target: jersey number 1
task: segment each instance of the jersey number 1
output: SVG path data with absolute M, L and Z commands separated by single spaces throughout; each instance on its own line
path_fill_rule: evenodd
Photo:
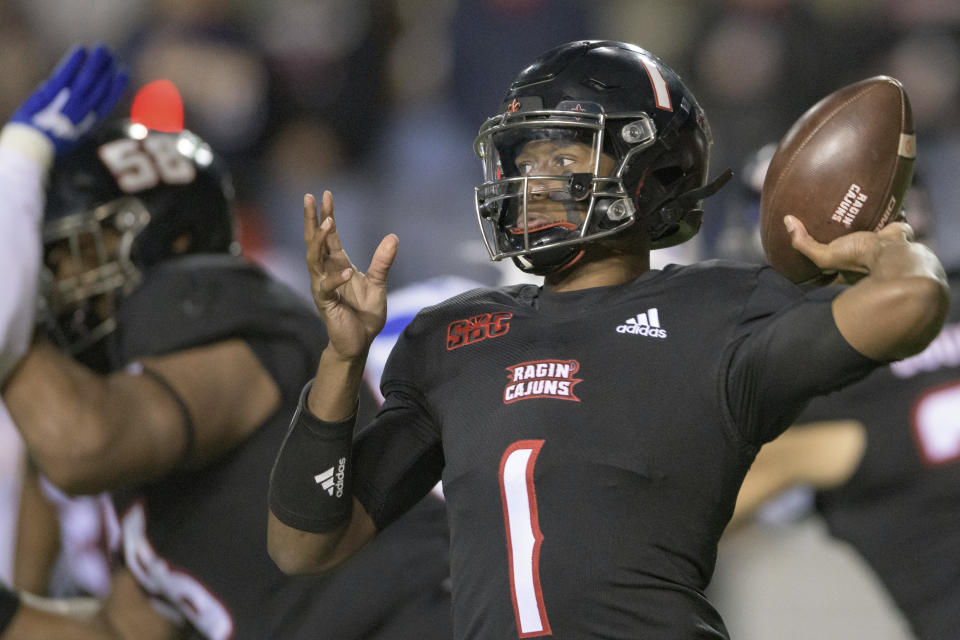
M 536 459 L 543 445 L 544 440 L 526 440 L 513 443 L 505 451 L 500 461 L 499 478 L 505 522 L 512 600 L 520 639 L 524 638 L 551 635 L 550 625 L 547 618 L 539 576 L 539 553 L 543 537 L 539 527 L 536 495 L 533 479 Z

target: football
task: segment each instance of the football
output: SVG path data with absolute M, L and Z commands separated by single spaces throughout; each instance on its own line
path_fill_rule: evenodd
M 811 261 L 793 248 L 782 219 L 788 213 L 801 220 L 812 237 L 824 244 L 853 231 L 876 230 L 900 216 L 904 197 L 912 179 L 916 145 L 909 99 L 900 82 L 892 77 L 881 75 L 850 84 L 827 96 L 808 109 L 789 129 L 776 148 L 762 185 L 760 206 L 761 238 L 766 259 L 773 268 L 794 282 L 802 284 L 822 284 L 832 279 L 833 274 L 825 274 Z

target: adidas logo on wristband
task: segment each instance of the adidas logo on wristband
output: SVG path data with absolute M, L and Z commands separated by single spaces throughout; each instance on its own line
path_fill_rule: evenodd
M 339 498 L 343 496 L 346 459 L 345 457 L 339 460 L 335 470 L 333 466 L 314 477 L 315 482 L 320 485 L 330 495 Z

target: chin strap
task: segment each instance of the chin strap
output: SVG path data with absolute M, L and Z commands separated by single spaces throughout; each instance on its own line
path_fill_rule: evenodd
M 689 202 L 692 203 L 706 198 L 713 195 L 729 181 L 733 177 L 734 173 L 729 167 L 711 182 L 699 188 L 690 191 L 678 197 L 677 201 Z
M 695 206 L 698 202 L 716 193 L 735 175 L 731 169 L 726 169 L 710 183 L 682 194 L 673 200 L 667 203 L 657 211 L 657 222 L 651 225 L 649 229 L 650 239 L 656 240 L 674 231 L 682 220 L 692 213 L 696 212 L 702 216 L 702 210 Z

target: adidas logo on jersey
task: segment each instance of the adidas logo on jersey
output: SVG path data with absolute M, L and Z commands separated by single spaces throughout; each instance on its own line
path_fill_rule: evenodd
M 620 333 L 626 333 L 664 339 L 667 337 L 667 331 L 660 326 L 658 308 L 650 308 L 646 312 L 638 314 L 634 317 L 627 319 L 624 324 L 619 325 L 616 330 Z
M 313 477 L 315 481 L 318 484 L 332 496 L 342 497 L 344 485 L 346 458 L 341 458 L 338 462 L 335 474 L 334 466 Z

